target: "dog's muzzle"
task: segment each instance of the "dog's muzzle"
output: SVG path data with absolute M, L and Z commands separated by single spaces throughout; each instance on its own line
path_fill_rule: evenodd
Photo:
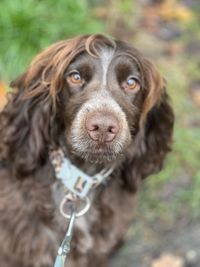
M 102 161 L 110 161 L 116 158 L 125 148 L 131 139 L 131 136 L 125 113 L 123 111 L 119 105 L 108 93 L 106 94 L 101 93 L 100 95 L 97 95 L 86 102 L 81 108 L 75 117 L 71 127 L 71 139 L 72 147 L 75 153 L 83 158 L 93 161 L 97 162 Z

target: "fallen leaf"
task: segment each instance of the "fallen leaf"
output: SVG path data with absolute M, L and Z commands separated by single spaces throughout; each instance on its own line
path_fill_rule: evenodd
M 0 110 L 2 110 L 5 105 L 7 101 L 7 97 L 6 96 L 7 92 L 6 91 L 6 85 L 2 82 L 0 82 Z
M 185 6 L 180 4 L 172 3 L 167 3 L 167 2 L 161 5 L 160 4 L 160 8 L 158 12 L 158 15 L 162 18 L 166 20 L 177 20 L 182 22 L 191 20 L 193 16 L 192 12 Z
M 154 261 L 153 262 L 151 266 L 152 267 L 184 267 L 184 263 L 183 259 L 177 256 L 171 255 L 173 254 L 169 254 L 165 253 L 167 254 L 162 254 L 159 258 Z

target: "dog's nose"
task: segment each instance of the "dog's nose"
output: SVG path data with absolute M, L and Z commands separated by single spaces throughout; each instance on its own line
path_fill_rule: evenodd
M 114 115 L 110 114 L 102 114 L 99 112 L 100 113 L 96 113 L 86 119 L 86 124 L 85 124 L 87 132 L 92 140 L 97 141 L 102 143 L 109 142 L 113 141 L 116 137 L 118 132 L 119 132 L 119 125 L 118 121 Z

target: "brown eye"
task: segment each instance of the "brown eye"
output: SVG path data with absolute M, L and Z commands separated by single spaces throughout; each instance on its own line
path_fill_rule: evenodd
M 127 79 L 125 89 L 133 90 L 137 90 L 140 89 L 140 85 L 139 81 L 135 78 L 133 77 L 131 77 Z
M 79 72 L 73 72 L 69 74 L 67 78 L 67 81 L 72 84 L 75 85 L 82 85 L 83 83 L 83 81 Z

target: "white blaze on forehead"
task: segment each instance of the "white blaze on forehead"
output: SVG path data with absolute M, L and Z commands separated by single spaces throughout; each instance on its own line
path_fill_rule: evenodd
M 113 57 L 114 51 L 113 49 L 109 48 L 105 49 L 102 49 L 100 52 L 100 57 L 102 68 L 102 85 L 106 86 L 106 81 L 108 68 Z

